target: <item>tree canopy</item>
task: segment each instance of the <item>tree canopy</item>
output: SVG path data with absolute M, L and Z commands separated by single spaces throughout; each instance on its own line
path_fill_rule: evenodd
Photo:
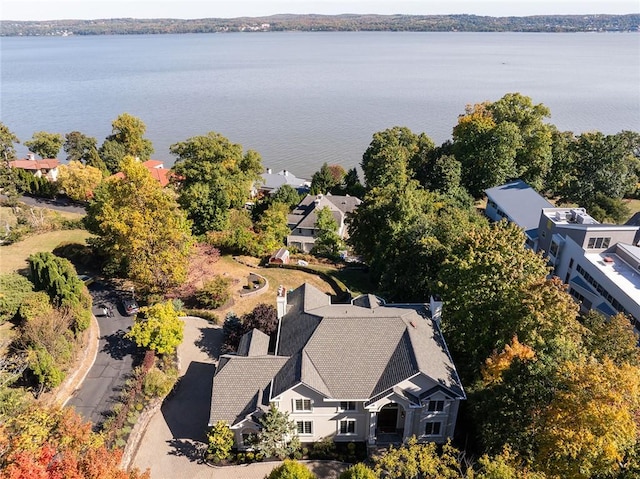
M 117 171 L 120 163 L 125 156 L 129 155 L 142 161 L 148 160 L 154 151 L 151 141 L 145 138 L 146 126 L 142 120 L 128 113 L 123 113 L 116 118 L 112 123 L 112 134 L 107 137 L 100 148 L 99 153 L 108 170 L 113 173 Z
M 141 308 L 140 312 L 127 336 L 132 339 L 138 346 L 147 348 L 154 351 L 159 354 L 173 354 L 183 339 L 184 324 L 179 318 L 172 301 L 167 301 L 162 303 L 158 303 L 151 306 Z
M 185 141 L 174 144 L 169 149 L 177 158 L 174 167 L 179 203 L 192 221 L 194 234 L 199 235 L 216 230 L 223 230 L 227 227 L 229 208 L 241 208 L 249 197 L 254 181 L 259 180 L 259 175 L 262 171 L 261 158 L 257 152 L 250 150 L 243 154 L 242 146 L 231 142 L 219 133 L 210 132 L 206 135 L 193 137 Z
M 49 408 L 35 402 L 16 414 L 8 418 L 0 429 L 0 442 L 3 452 L 0 458 L 0 475 L 2 479 L 26 478 L 48 479 L 67 478 L 100 479 L 149 479 L 149 473 L 142 473 L 136 468 L 126 471 L 120 468 L 122 450 L 112 450 L 106 447 L 102 436 L 91 431 L 91 424 L 83 421 L 71 408 Z
M 159 291 L 185 281 L 187 262 L 193 243 L 189 223 L 177 204 L 171 192 L 164 190 L 150 175 L 147 169 L 132 157 L 124 157 L 121 167 L 124 178 L 112 177 L 101 183 L 94 191 L 94 196 L 87 209 L 86 223 L 89 230 L 98 236 L 89 242 L 106 257 L 105 271 L 110 274 L 121 274 L 139 283 L 142 287 L 151 291 Z
M 103 175 L 100 169 L 82 163 L 78 161 L 71 161 L 66 165 L 59 165 L 58 182 L 60 189 L 64 191 L 67 196 L 76 201 L 88 201 L 93 195 L 93 190 L 99 185 L 103 178 Z
M 63 144 L 63 135 L 56 133 L 50 133 L 41 131 L 33 134 L 32 139 L 24 142 L 24 145 L 31 151 L 42 158 L 56 158 Z
M 434 147 L 433 141 L 424 133 L 415 134 L 406 127 L 394 127 L 383 131 L 375 133 L 369 146 L 363 155 L 361 166 L 365 176 L 366 188 L 383 187 L 393 183 L 403 184 L 413 177 L 421 162 Z

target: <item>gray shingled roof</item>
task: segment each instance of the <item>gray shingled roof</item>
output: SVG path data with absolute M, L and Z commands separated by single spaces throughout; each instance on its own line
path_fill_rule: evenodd
M 331 304 L 329 297 L 308 283 L 288 294 L 288 313 L 281 319 L 277 356 L 222 356 L 214 379 L 211 412 L 211 422 L 222 419 L 234 424 L 265 405 L 270 397 L 275 397 L 301 383 L 328 397 L 344 400 L 364 400 L 389 393 L 398 383 L 420 373 L 427 375 L 453 395 L 464 398 L 464 392 L 438 327 L 427 315 L 425 305 L 377 305 L 373 308 L 349 304 Z
M 522 180 L 516 180 L 506 184 L 485 190 L 487 197 L 495 202 L 500 208 L 511 220 L 526 232 L 532 230 L 537 230 L 539 224 L 541 212 L 543 208 L 553 208 L 554 206 L 537 192 L 530 186 Z
M 317 220 L 316 209 L 320 209 L 324 207 L 328 207 L 332 210 L 334 219 L 340 224 L 343 215 L 355 210 L 361 202 L 359 198 L 350 196 L 316 195 L 307 195 L 294 209 L 288 216 L 288 225 L 292 228 L 314 228 Z
M 215 375 L 213 379 L 212 396 L 209 425 L 221 420 L 226 421 L 232 425 L 242 420 L 247 416 L 255 412 L 262 406 L 267 404 L 270 393 L 269 386 L 274 376 L 287 363 L 288 358 L 275 356 L 255 356 L 251 357 L 227 355 L 222 357 Z
M 280 372 L 276 380 L 277 385 L 272 392 L 274 396 L 301 382 L 330 397 L 342 399 L 363 399 L 371 397 L 413 375 L 422 372 L 447 387 L 455 394 L 465 395 L 439 330 L 426 313 L 425 305 L 381 305 L 371 308 L 348 304 L 330 304 L 324 295 L 311 285 L 305 284 L 288 296 L 294 301 L 292 307 L 281 322 L 281 336 L 278 354 L 283 355 L 303 355 L 291 361 L 289 368 Z
M 243 356 L 260 356 L 267 355 L 270 339 L 270 337 L 261 331 L 254 328 L 254 329 L 246 333 L 242 336 L 238 347 L 237 354 Z

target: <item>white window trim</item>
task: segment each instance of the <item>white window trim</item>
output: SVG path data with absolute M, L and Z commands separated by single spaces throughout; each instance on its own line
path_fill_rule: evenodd
M 340 436 L 353 436 L 357 435 L 357 421 L 356 419 L 352 419 L 348 418 L 350 419 L 342 419 L 338 420 L 338 428 L 337 435 Z M 348 423 L 353 423 L 354 425 L 353 427 L 354 431 L 352 432 L 341 432 L 341 426 L 343 422 Z M 348 431 L 348 426 L 347 429 Z
M 296 431 L 298 431 L 298 425 L 299 423 L 303 423 L 303 427 L 302 428 L 304 432 L 304 424 L 309 423 L 311 432 L 309 433 L 301 432 L 303 433 L 297 432 L 298 437 L 299 436 L 304 436 L 306 437 L 313 436 L 314 430 L 314 425 L 312 420 L 296 420 Z
M 338 412 L 358 411 L 358 406 L 356 402 L 354 401 L 341 401 L 338 405 Z M 347 408 L 342 408 L 343 403 L 347 403 Z M 354 407 L 351 409 L 348 408 L 349 404 L 353 404 Z
M 440 421 L 427 421 L 425 424 L 424 429 L 425 433 L 423 435 L 426 437 L 439 437 L 443 435 L 443 423 Z M 428 434 L 426 432 L 426 425 L 430 423 L 433 424 L 437 423 L 440 424 L 438 433 L 434 433 Z
M 311 413 L 313 410 L 313 402 L 311 399 L 303 398 L 292 399 L 293 404 L 292 405 L 292 411 L 296 413 Z M 303 408 L 298 410 L 297 405 L 297 401 L 302 401 Z M 309 402 L 309 409 L 304 409 L 304 404 L 305 400 Z

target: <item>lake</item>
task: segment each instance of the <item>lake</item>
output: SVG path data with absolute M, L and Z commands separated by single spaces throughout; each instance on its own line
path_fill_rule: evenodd
M 351 167 L 358 164 L 374 132 L 398 125 L 428 134 L 438 144 L 447 140 L 466 104 L 494 101 L 509 92 L 520 92 L 551 108 L 551 121 L 560 129 L 581 132 L 597 129 L 605 133 L 640 129 L 640 35 L 636 33 L 470 33 L 327 32 L 318 33 L 255 33 L 58 37 L 1 37 L 1 120 L 24 142 L 36 131 L 67 133 L 76 129 L 98 139 L 99 145 L 111 131 L 111 122 L 124 111 L 143 119 L 157 158 L 169 166 L 174 162 L 169 145 L 212 130 L 262 154 L 264 167 L 289 170 L 300 176 L 309 176 L 325 162 Z M 18 152 L 24 156 L 27 150 L 20 145 Z

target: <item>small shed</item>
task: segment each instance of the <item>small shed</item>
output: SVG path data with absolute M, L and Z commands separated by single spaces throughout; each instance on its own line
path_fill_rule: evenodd
M 269 264 L 289 264 L 290 254 L 288 248 L 281 248 L 269 258 Z

